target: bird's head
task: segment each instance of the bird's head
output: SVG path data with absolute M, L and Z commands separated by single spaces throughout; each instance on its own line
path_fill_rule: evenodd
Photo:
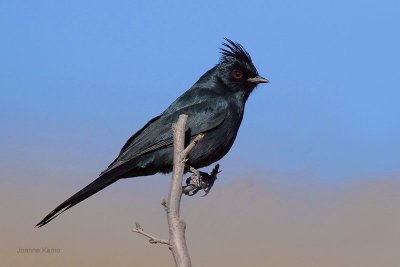
M 219 63 L 217 66 L 218 76 L 225 85 L 232 91 L 247 91 L 247 96 L 259 83 L 268 83 L 269 81 L 259 75 L 257 70 L 254 65 L 248 52 L 239 44 L 226 38 L 225 39 L 226 42 L 221 43 L 223 46 L 220 51 L 222 55 Z

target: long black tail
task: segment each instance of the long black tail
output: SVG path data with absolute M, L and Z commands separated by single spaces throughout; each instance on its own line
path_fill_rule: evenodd
M 41 227 L 45 225 L 62 213 L 72 207 L 89 197 L 113 183 L 119 179 L 114 176 L 109 175 L 106 173 L 98 178 L 94 181 L 72 196 L 62 203 L 52 211 L 41 221 L 35 227 Z

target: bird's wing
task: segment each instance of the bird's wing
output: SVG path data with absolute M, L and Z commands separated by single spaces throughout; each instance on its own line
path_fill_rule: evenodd
M 190 130 L 190 135 L 192 136 L 209 131 L 221 125 L 225 118 L 228 105 L 226 101 L 219 99 L 208 99 L 194 105 L 185 107 L 168 114 L 164 114 L 154 118 L 144 127 L 130 138 L 123 147 L 119 155 L 102 174 L 117 168 L 119 173 L 121 172 L 120 168 L 127 168 L 126 172 L 132 167 L 125 163 L 135 159 L 142 155 L 173 145 L 172 126 L 178 119 L 179 115 L 184 114 L 188 115 L 188 120 L 186 126 L 186 131 Z

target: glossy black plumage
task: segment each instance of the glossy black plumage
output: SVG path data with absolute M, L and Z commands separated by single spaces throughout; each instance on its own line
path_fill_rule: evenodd
M 229 151 L 235 139 L 242 120 L 246 101 L 249 96 L 258 83 L 264 83 L 269 81 L 259 76 L 250 56 L 241 45 L 226 38 L 221 51 L 222 56 L 218 64 L 205 73 L 193 86 L 176 100 L 160 115 L 152 119 L 126 142 L 116 159 L 101 173 L 97 179 L 62 203 L 51 212 L 35 226 L 40 227 L 46 224 L 63 212 L 111 184 L 122 178 L 152 175 L 159 172 L 166 173 L 172 171 L 173 155 L 173 146 L 171 124 L 176 122 L 180 114 L 188 114 L 187 130 L 187 143 L 199 133 L 206 133 L 203 141 L 198 144 L 190 155 L 188 164 L 196 169 L 207 166 L 220 159 Z

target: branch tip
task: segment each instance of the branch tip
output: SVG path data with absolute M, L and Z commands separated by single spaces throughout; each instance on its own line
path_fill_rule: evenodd
M 170 246 L 170 243 L 168 241 L 161 239 L 155 237 L 145 232 L 144 231 L 140 224 L 137 222 L 135 222 L 135 229 L 131 229 L 133 230 L 131 231 L 142 235 L 148 238 L 149 238 L 149 243 L 154 244 L 165 244 L 169 246 Z

